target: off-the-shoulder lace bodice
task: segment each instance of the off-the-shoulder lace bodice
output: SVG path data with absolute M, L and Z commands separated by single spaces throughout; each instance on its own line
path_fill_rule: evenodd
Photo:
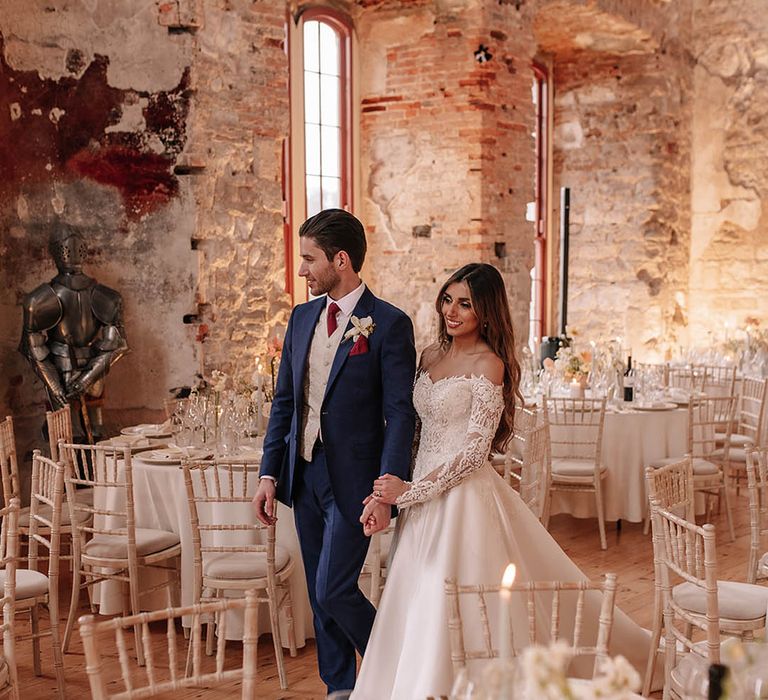
M 421 435 L 410 488 L 396 502 L 402 508 L 434 498 L 452 487 L 488 461 L 492 440 L 496 432 L 504 406 L 502 387 L 481 376 L 461 376 L 449 377 L 433 382 L 427 372 L 421 372 L 415 383 L 413 401 L 421 421 Z

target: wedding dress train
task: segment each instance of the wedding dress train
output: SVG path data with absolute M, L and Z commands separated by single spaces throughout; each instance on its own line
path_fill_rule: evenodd
M 427 372 L 421 372 L 414 387 L 414 404 L 422 423 L 412 486 L 401 499 L 393 556 L 383 594 L 352 698 L 356 700 L 424 700 L 429 696 L 449 695 L 453 680 L 447 621 L 447 602 L 444 590 L 444 579 L 454 576 L 460 584 L 499 583 L 505 568 L 510 561 L 517 566 L 517 581 L 544 580 L 581 580 L 586 577 L 566 555 L 512 488 L 494 471 L 487 458 L 503 407 L 502 389 L 483 377 L 449 377 L 433 382 Z M 642 674 L 651 636 L 617 609 L 613 628 L 611 654 L 623 654 Z M 515 639 L 526 639 L 527 615 L 522 596 L 514 596 L 512 612 Z M 587 601 L 587 640 L 596 634 L 599 593 Z M 465 617 L 465 637 L 479 637 L 479 626 L 468 613 Z M 564 630 L 574 615 L 564 599 L 561 614 Z M 496 596 L 489 596 L 489 618 L 496 622 Z M 541 615 L 541 640 L 545 640 L 550 618 Z M 492 631 L 498 640 L 497 627 L 492 624 Z

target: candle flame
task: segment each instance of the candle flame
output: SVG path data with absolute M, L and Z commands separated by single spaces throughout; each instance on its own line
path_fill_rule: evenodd
M 514 583 L 516 575 L 516 567 L 514 564 L 510 563 L 506 568 L 503 576 L 501 585 L 505 588 L 509 589 Z

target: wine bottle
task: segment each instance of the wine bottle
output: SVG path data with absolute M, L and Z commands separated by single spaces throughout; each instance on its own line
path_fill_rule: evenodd
M 632 402 L 634 397 L 634 372 L 632 368 L 632 358 L 629 354 L 627 364 L 623 380 L 623 397 L 625 402 Z
M 728 668 L 721 664 L 710 664 L 709 669 L 708 700 L 721 700 L 726 697 L 725 689 L 728 673 Z

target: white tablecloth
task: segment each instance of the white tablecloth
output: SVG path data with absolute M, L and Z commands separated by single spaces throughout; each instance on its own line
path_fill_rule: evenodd
M 194 588 L 192 531 L 183 473 L 178 464 L 156 465 L 143 461 L 140 454 L 133 457 L 133 473 L 136 527 L 168 530 L 178 534 L 181 542 L 181 605 L 192 605 Z M 297 646 L 304 646 L 306 638 L 314 636 L 311 611 L 302 560 L 292 510 L 278 503 L 277 544 L 289 550 L 294 563 L 293 571 L 289 579 L 293 608 L 293 614 Z M 120 614 L 123 610 L 120 584 L 116 582 L 100 583 L 96 598 L 101 614 Z M 150 610 L 167 607 L 167 595 L 164 590 L 140 597 L 141 609 Z M 227 638 L 235 639 L 242 637 L 242 625 L 230 617 L 227 626 Z M 259 633 L 270 632 L 269 615 L 265 604 L 259 612 Z M 140 572 L 142 588 L 149 588 L 160 579 L 151 572 Z M 281 636 L 283 645 L 287 647 L 287 629 L 284 616 L 281 612 Z M 227 504 L 227 508 L 248 508 L 248 516 L 255 517 L 250 505 Z M 254 491 L 258 480 L 253 480 Z
M 687 408 L 675 410 L 655 411 L 628 411 L 606 413 L 602 449 L 603 464 L 607 467 L 607 474 L 603 480 L 603 498 L 606 521 L 626 520 L 632 522 L 642 522 L 647 512 L 647 503 L 644 468 L 656 460 L 684 455 L 687 450 Z M 553 492 L 552 497 L 551 514 L 567 513 L 580 518 L 593 518 L 597 516 L 594 493 Z M 562 427 L 552 426 L 553 440 L 562 439 Z

